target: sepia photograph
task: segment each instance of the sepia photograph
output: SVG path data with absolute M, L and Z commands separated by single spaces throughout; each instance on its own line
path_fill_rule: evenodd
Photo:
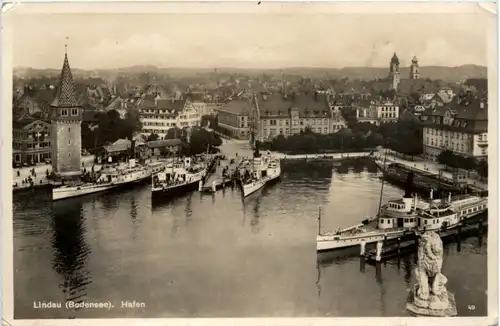
M 198 318 L 293 318 L 300 325 L 299 318 L 356 318 L 395 317 L 416 320 L 431 316 L 434 323 L 458 323 L 465 317 L 479 317 L 466 325 L 491 325 L 498 314 L 497 67 L 497 8 L 491 4 L 397 3 L 171 3 L 115 4 L 17 4 L 3 12 L 2 163 L 2 275 L 3 321 L 6 325 L 69 324 L 69 319 L 101 321 L 105 325 L 124 318 L 157 318 L 194 320 Z M 12 165 L 5 161 L 11 151 Z

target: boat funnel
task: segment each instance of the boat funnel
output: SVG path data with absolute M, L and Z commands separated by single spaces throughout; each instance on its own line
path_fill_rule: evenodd
M 409 172 L 407 178 L 405 187 L 405 191 L 404 198 L 412 198 L 412 189 L 413 185 L 414 173 L 413 172 Z

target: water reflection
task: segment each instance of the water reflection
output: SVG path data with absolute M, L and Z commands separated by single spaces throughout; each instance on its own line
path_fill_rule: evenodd
M 411 287 L 412 271 L 412 266 L 411 259 L 409 255 L 405 255 L 402 259 L 403 260 L 404 278 L 405 283 L 409 289 L 410 285 Z
M 259 233 L 261 230 L 259 226 L 260 222 L 260 212 L 261 198 L 260 196 L 255 199 L 255 200 L 253 204 L 252 215 L 252 219 L 250 220 L 251 230 L 254 233 Z
M 185 211 L 184 209 L 185 215 L 185 224 L 187 225 L 192 219 L 192 199 L 193 195 L 192 193 L 188 195 L 186 202 Z
M 321 278 L 321 267 L 319 261 L 316 264 L 317 274 L 316 289 L 317 287 L 318 297 L 322 296 L 321 295 L 321 286 L 320 282 Z
M 365 273 L 365 269 L 366 263 L 365 257 L 361 257 L 360 260 L 360 271 L 361 273 Z
M 91 274 L 87 267 L 87 261 L 91 251 L 85 239 L 86 229 L 83 214 L 82 204 L 79 198 L 53 202 L 52 207 L 52 229 L 53 231 L 51 244 L 52 244 L 54 255 L 52 263 L 53 269 L 63 278 L 60 287 L 66 296 L 66 300 L 81 302 L 86 295 L 87 285 L 91 283 Z
M 382 264 L 378 263 L 377 262 L 375 269 L 375 274 L 376 282 L 379 287 L 380 291 L 380 307 L 379 311 L 380 311 L 385 314 L 386 308 L 386 292 L 382 275 Z
M 136 201 L 135 196 L 131 196 L 130 205 L 130 216 L 132 223 L 132 238 L 133 240 L 136 238 L 137 234 L 138 222 L 137 217 L 138 213 L 138 209 Z

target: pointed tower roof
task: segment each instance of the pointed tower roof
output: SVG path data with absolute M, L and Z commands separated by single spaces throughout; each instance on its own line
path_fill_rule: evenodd
M 51 105 L 53 107 L 79 107 L 80 105 L 77 97 L 75 84 L 72 75 L 67 54 L 66 52 L 60 78 L 60 83 L 56 93 L 56 95 Z
M 395 63 L 399 64 L 399 60 L 396 54 L 396 52 L 394 52 L 393 57 L 391 59 L 391 63 Z
M 418 63 L 418 60 L 416 56 L 414 56 L 412 60 L 412 63 Z

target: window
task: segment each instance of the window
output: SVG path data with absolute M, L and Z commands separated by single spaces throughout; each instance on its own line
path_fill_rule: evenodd
M 71 115 L 74 116 L 78 116 L 78 109 L 76 108 L 72 108 L 71 111 Z
M 71 145 L 71 140 L 66 141 L 68 142 L 68 145 Z
M 68 128 L 68 133 L 72 132 L 71 131 L 71 128 Z
M 61 111 L 61 116 L 68 116 L 68 110 L 66 109 L 61 109 L 60 113 Z
M 69 151 L 68 153 L 68 157 L 71 157 L 71 153 Z

